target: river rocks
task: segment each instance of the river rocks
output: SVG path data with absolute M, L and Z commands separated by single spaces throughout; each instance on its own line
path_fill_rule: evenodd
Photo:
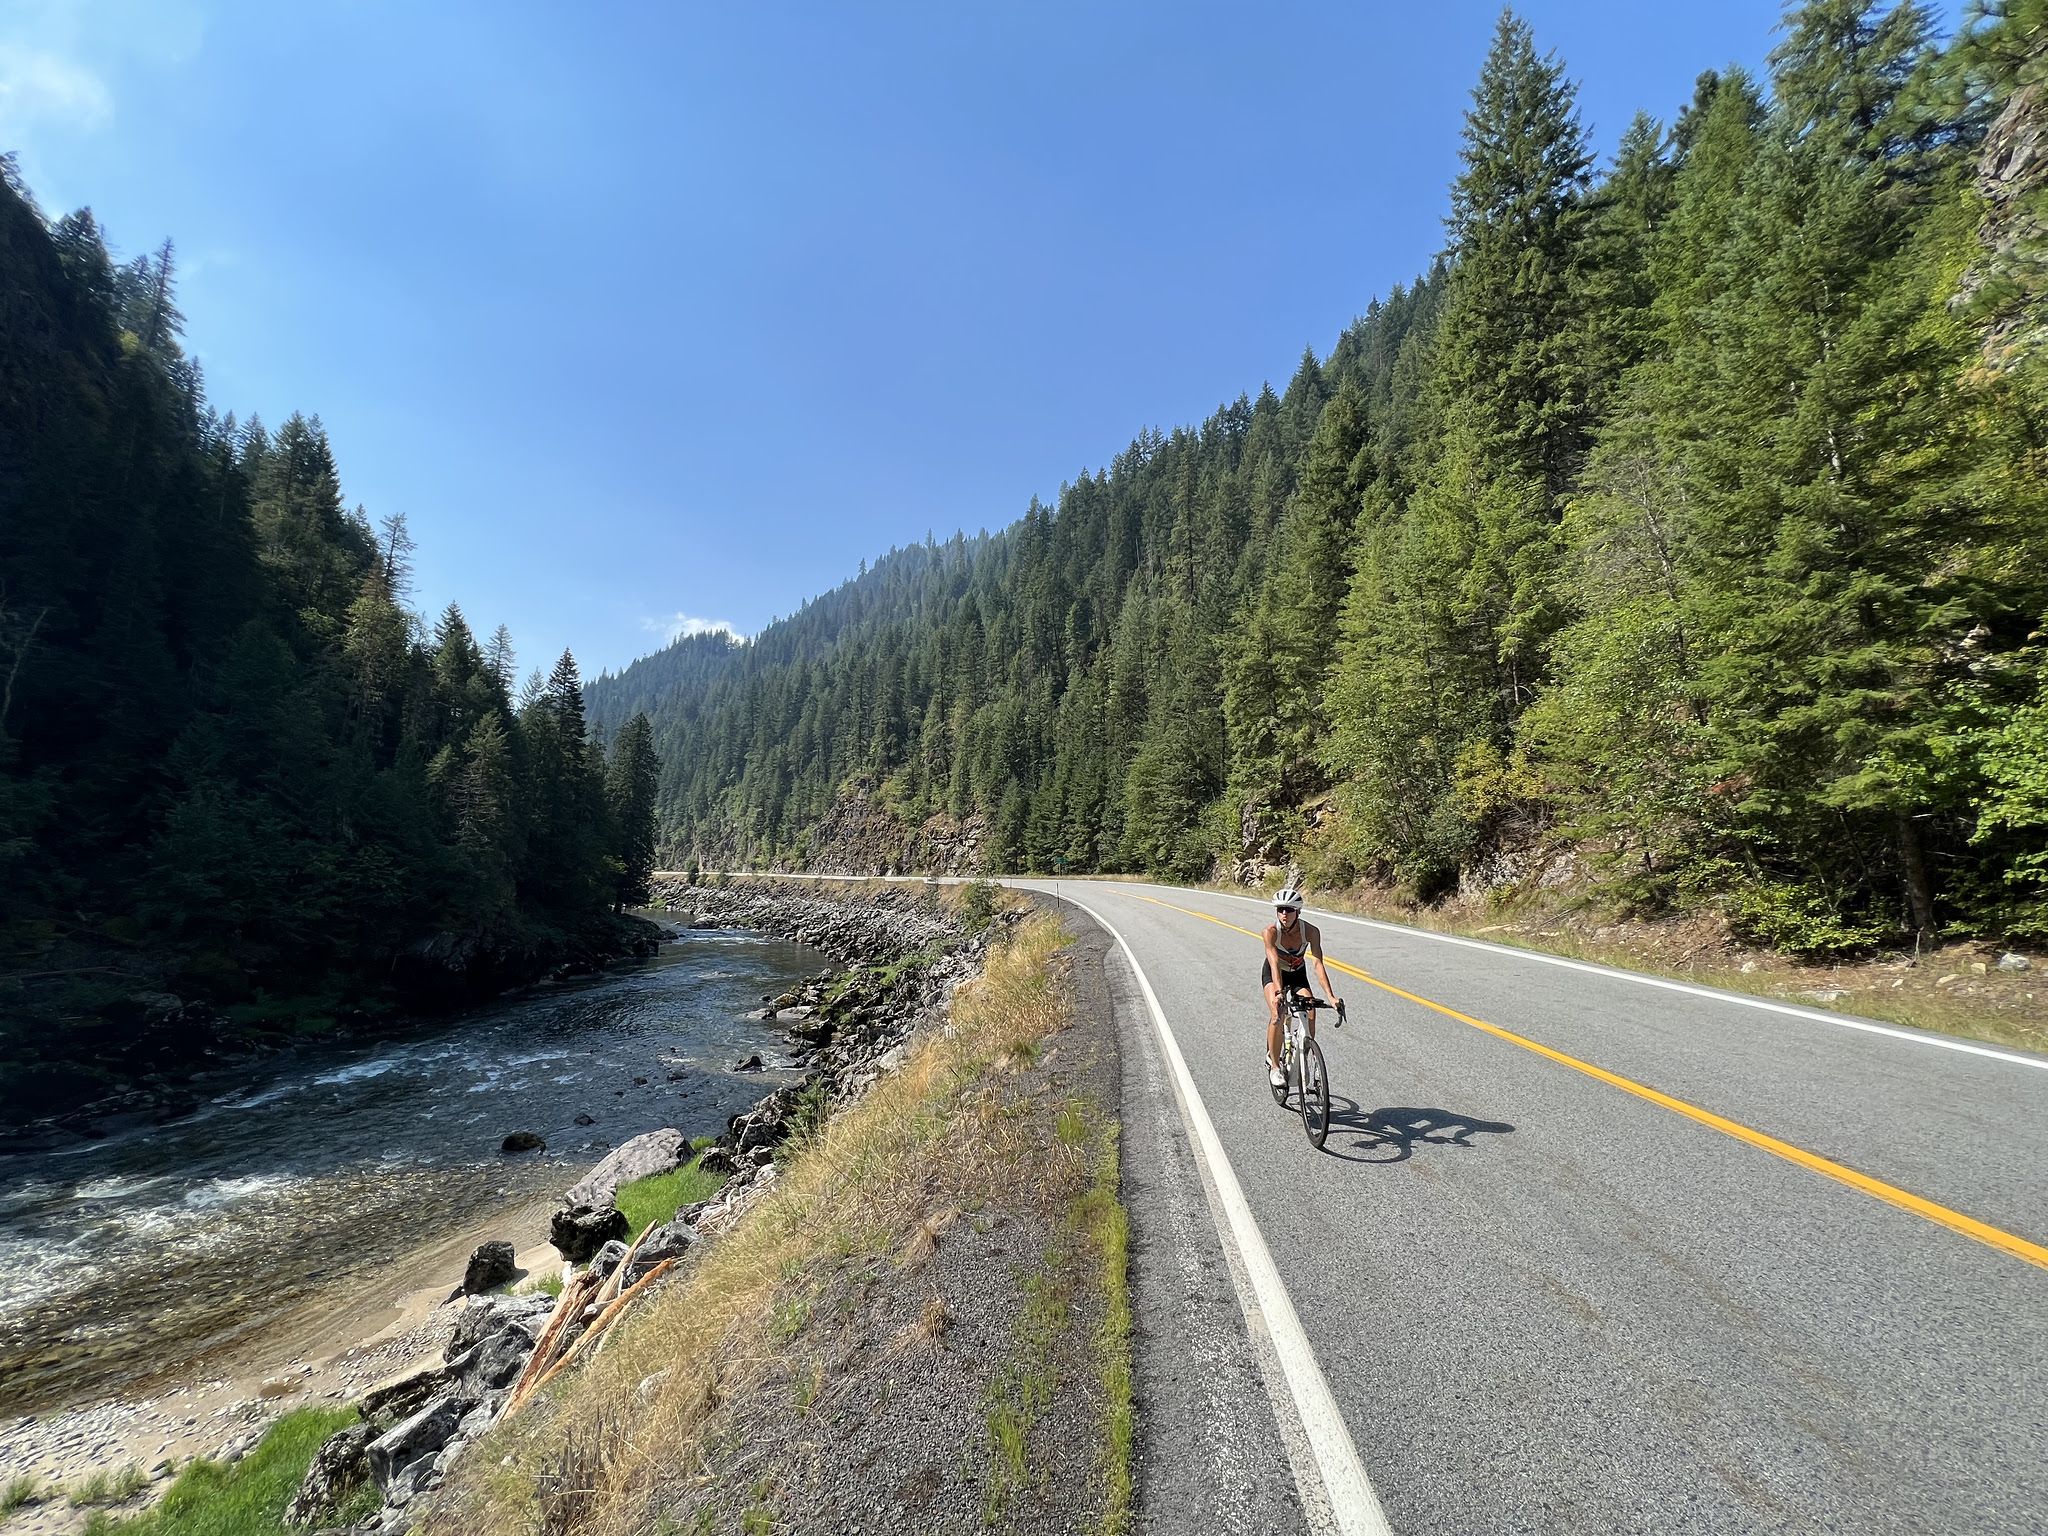
M 951 946 L 963 936 L 949 911 L 927 900 L 923 887 L 889 886 L 866 889 L 854 900 L 813 892 L 796 883 L 730 884 L 720 888 L 696 887 L 665 880 L 657 885 L 655 897 L 717 918 L 720 926 L 752 929 L 813 944 L 842 962 L 881 963 L 899 960 L 919 950 Z
M 573 1206 L 555 1212 L 550 1223 L 550 1242 L 569 1260 L 580 1263 L 588 1260 L 608 1241 L 625 1237 L 629 1230 L 629 1223 L 623 1214 L 607 1201 L 602 1205 Z
M 735 1063 L 731 1069 L 735 1073 L 757 1073 L 765 1070 L 764 1064 L 760 1055 L 756 1053 L 742 1061 Z
M 615 1150 L 566 1192 L 564 1199 L 568 1207 L 610 1205 L 619 1185 L 677 1168 L 687 1155 L 688 1142 L 681 1131 L 667 1127 L 632 1138 Z
M 369 1474 L 367 1451 L 378 1431 L 369 1423 L 357 1423 L 344 1427 L 321 1445 L 299 1488 L 285 1509 L 282 1523 L 296 1528 L 326 1524 Z
M 806 1089 L 797 1085 L 776 1090 L 749 1111 L 731 1118 L 726 1139 L 736 1152 L 744 1154 L 756 1148 L 776 1145 L 787 1139 L 797 1128 L 795 1122 L 806 1100 Z
M 816 977 L 764 1001 L 788 1025 L 803 1081 L 786 1083 L 728 1122 L 725 1136 L 700 1154 L 700 1166 L 726 1179 L 717 1194 L 645 1233 L 633 1255 L 628 1284 L 727 1229 L 779 1179 L 778 1157 L 791 1138 L 809 1129 L 828 1106 L 904 1060 L 915 1027 L 937 1021 L 956 984 L 971 972 L 979 940 L 968 940 L 921 888 L 894 888 L 848 902 L 807 893 L 731 889 L 671 892 L 671 903 L 717 926 L 742 926 L 798 938 L 860 964 L 850 972 Z M 455 1458 L 495 1421 L 556 1307 L 552 1297 L 465 1296 L 442 1362 L 384 1390 L 362 1404 L 369 1432 L 360 1459 L 384 1497 L 383 1511 L 359 1530 L 395 1536 L 421 1521 Z M 626 1142 L 570 1188 L 550 1224 L 550 1241 L 572 1261 L 617 1284 L 616 1267 L 626 1261 L 628 1222 L 615 1203 L 619 1184 L 675 1168 L 691 1150 L 681 1130 L 669 1127 Z M 566 1320 L 567 1339 L 589 1324 L 585 1315 Z M 733 1070 L 765 1070 L 758 1053 Z M 345 1463 L 346 1447 L 334 1447 L 333 1462 Z
M 594 1126 L 597 1122 L 595 1118 L 586 1113 L 579 1113 L 574 1120 L 574 1124 L 580 1127 L 587 1127 Z
M 2031 968 L 2031 962 L 2026 957 L 2014 952 L 2009 952 L 2002 955 L 1997 962 L 1997 969 L 2002 972 L 2025 972 Z
M 489 1392 L 510 1387 L 518 1376 L 535 1344 L 536 1333 L 510 1321 L 468 1350 L 445 1362 L 446 1379 L 458 1386 L 458 1395 L 473 1395 L 480 1397 Z
M 600 1284 L 609 1277 L 629 1251 L 629 1244 L 623 1238 L 607 1241 L 590 1257 L 586 1272 Z
M 389 1501 L 397 1482 L 423 1459 L 432 1457 L 446 1445 L 476 1403 L 451 1396 L 434 1401 L 369 1443 L 366 1454 L 370 1474 Z M 415 1488 L 404 1489 L 408 1496 Z
M 829 1043 L 837 1033 L 837 1025 L 830 1019 L 808 1020 L 788 1032 L 792 1041 L 798 1044 L 814 1047 Z
M 512 1154 L 545 1150 L 546 1146 L 545 1140 L 539 1134 L 529 1131 L 519 1131 L 504 1136 L 500 1149 L 501 1153 Z
M 444 1364 L 430 1364 L 366 1393 L 356 1404 L 362 1420 L 384 1430 L 414 1414 L 431 1401 L 446 1383 L 447 1371 Z
M 696 1235 L 689 1222 L 682 1219 L 680 1212 L 677 1219 L 650 1230 L 643 1238 L 635 1258 L 636 1271 L 667 1259 L 680 1259 L 695 1240 Z
M 475 1294 L 491 1290 L 509 1283 L 519 1276 L 513 1245 L 509 1241 L 493 1240 L 479 1245 L 471 1254 L 461 1287 L 462 1294 Z
M 543 1294 L 528 1296 L 471 1297 L 457 1317 L 452 1334 L 444 1350 L 444 1361 L 451 1361 L 464 1355 L 482 1341 L 510 1324 L 518 1325 L 533 1334 L 543 1325 L 554 1304 L 554 1298 Z

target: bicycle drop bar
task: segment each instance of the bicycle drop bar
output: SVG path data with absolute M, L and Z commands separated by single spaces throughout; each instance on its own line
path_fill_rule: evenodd
M 1340 1028 L 1346 1017 L 1344 1005 L 1334 1004 L 1310 994 L 1290 994 L 1290 1001 L 1293 1005 L 1309 1010 L 1329 1010 L 1335 1012 Z

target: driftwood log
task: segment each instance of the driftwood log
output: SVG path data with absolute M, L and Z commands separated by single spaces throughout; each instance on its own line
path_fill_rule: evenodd
M 664 1259 L 629 1288 L 624 1284 L 639 1250 L 654 1226 L 650 1224 L 637 1238 L 619 1262 L 600 1283 L 587 1270 L 568 1283 L 500 1413 L 500 1421 L 513 1415 L 616 1320 L 627 1304 L 675 1265 L 675 1259 Z M 591 1320 L 579 1330 L 577 1325 L 587 1317 Z

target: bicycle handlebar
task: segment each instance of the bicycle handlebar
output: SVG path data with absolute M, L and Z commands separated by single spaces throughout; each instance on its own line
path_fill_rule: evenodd
M 1288 997 L 1291 1004 L 1311 1011 L 1320 1009 L 1334 1011 L 1337 1017 L 1338 1028 L 1346 1021 L 1346 1006 L 1340 1003 L 1335 1004 L 1310 994 L 1295 993 Z

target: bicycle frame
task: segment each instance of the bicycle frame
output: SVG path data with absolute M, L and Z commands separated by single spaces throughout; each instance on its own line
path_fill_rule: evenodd
M 1286 1083 L 1273 1087 L 1274 1100 L 1284 1106 L 1298 1091 L 1300 1116 L 1311 1144 L 1320 1151 L 1327 1135 L 1329 1120 L 1329 1090 L 1326 1064 L 1311 1028 L 1314 1013 L 1334 1006 L 1313 995 L 1283 990 L 1282 1003 L 1286 1011 L 1279 1064 Z M 1334 1007 L 1339 1028 L 1346 1017 L 1342 1007 Z

